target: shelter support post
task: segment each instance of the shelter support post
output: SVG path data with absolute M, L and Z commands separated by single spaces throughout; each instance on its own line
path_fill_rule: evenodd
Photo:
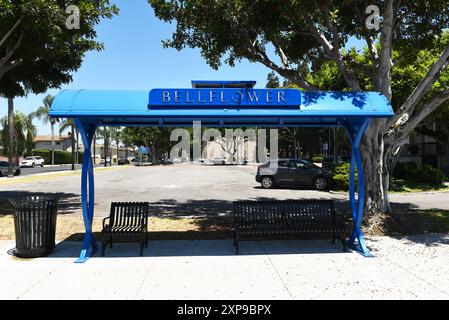
M 359 146 L 364 133 L 370 122 L 370 119 L 365 119 L 360 125 L 356 125 L 353 123 L 348 124 L 346 128 L 352 147 L 352 154 L 350 166 L 350 184 L 349 188 L 350 202 L 354 227 L 350 238 L 348 242 L 348 247 L 360 253 L 366 257 L 373 257 L 366 246 L 361 227 L 364 212 L 365 194 L 365 180 L 362 159 L 362 155 Z M 356 169 L 357 171 L 357 181 L 358 186 L 357 199 L 356 198 Z
M 97 252 L 98 246 L 93 236 L 92 227 L 94 212 L 94 197 L 95 193 L 94 184 L 94 171 L 91 149 L 92 142 L 96 131 L 96 124 L 76 119 L 75 121 L 83 141 L 84 147 L 84 152 L 81 179 L 81 195 L 83 215 L 85 230 L 84 240 L 79 258 L 74 262 L 79 263 L 84 263 Z

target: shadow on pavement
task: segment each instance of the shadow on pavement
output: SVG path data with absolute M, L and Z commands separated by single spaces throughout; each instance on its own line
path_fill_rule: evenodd
M 33 192 L 17 190 L 11 191 L 0 191 L 0 215 L 12 215 L 13 213 L 12 208 L 8 200 L 24 197 L 31 196 L 54 196 L 60 198 L 58 210 L 58 214 L 66 215 L 75 213 L 80 210 L 81 206 L 80 196 L 76 194 L 70 193 L 65 193 L 61 192 L 59 193 Z
M 210 256 L 236 256 L 232 240 L 177 240 L 163 241 L 159 240 L 155 241 L 149 241 L 149 248 L 144 250 L 144 257 L 155 257 Z M 340 245 L 333 245 L 329 240 L 297 240 L 293 241 L 249 241 L 241 242 L 239 256 L 260 255 L 295 254 L 345 254 Z M 105 258 L 114 258 L 121 257 L 126 258 L 139 257 L 139 243 L 116 243 L 112 249 L 107 248 Z M 47 258 L 72 258 L 76 259 L 79 255 L 81 248 L 81 242 L 64 241 L 59 243 L 52 254 Z M 102 258 L 99 251 L 94 256 Z

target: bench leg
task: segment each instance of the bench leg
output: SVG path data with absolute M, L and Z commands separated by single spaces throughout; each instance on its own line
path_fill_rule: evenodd
M 148 248 L 148 232 L 146 232 L 145 235 L 145 248 Z
M 347 252 L 347 243 L 344 236 L 340 236 L 340 240 L 342 243 L 344 253 L 345 252 Z
M 239 238 L 237 233 L 234 239 L 235 250 L 235 254 L 238 255 L 239 255 Z
M 103 257 L 105 256 L 105 252 L 107 244 L 105 240 L 103 240 L 102 247 L 101 256 Z
M 143 252 L 145 247 L 146 247 L 147 242 L 146 241 L 146 233 L 142 233 L 141 235 L 140 248 L 140 256 L 143 256 Z

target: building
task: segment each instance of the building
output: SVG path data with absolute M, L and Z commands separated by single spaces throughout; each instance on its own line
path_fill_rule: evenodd
M 113 163 L 116 163 L 118 159 L 127 157 L 129 160 L 136 157 L 136 151 L 131 148 L 126 149 L 125 147 L 119 147 L 117 151 L 117 146 L 109 145 L 107 157 L 111 159 Z M 100 163 L 102 158 L 105 158 L 105 149 L 103 144 L 95 144 L 95 146 L 92 146 L 91 151 L 96 164 Z M 84 151 L 84 146 L 80 143 L 80 151 Z M 68 149 L 71 151 L 71 148 Z
M 400 161 L 407 162 L 414 162 L 417 166 L 428 165 L 441 169 L 449 177 L 449 144 L 441 144 L 431 137 L 415 133 L 410 135 L 408 143 L 404 147 L 400 157 Z
M 70 151 L 71 149 L 71 136 L 69 135 L 55 135 L 54 138 L 55 143 L 54 144 L 54 150 L 61 151 Z M 39 135 L 34 138 L 35 148 L 33 149 L 40 150 L 52 150 L 52 139 L 51 135 Z

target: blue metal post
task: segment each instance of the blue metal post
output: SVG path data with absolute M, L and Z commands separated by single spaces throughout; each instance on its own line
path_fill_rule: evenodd
M 354 223 L 354 227 L 350 238 L 348 242 L 348 246 L 359 252 L 366 257 L 373 257 L 366 246 L 361 229 L 361 225 L 363 216 L 364 208 L 365 193 L 364 189 L 365 185 L 365 180 L 361 152 L 359 146 L 364 133 L 371 120 L 366 119 L 360 127 L 356 128 L 350 127 L 351 128 L 346 127 L 352 146 L 352 154 L 350 168 L 350 202 L 352 210 L 352 215 Z M 356 201 L 355 192 L 355 169 L 357 169 L 358 179 L 358 196 Z M 357 240 L 357 244 L 355 244 L 355 240 Z
M 84 152 L 81 179 L 81 196 L 84 222 L 85 226 L 85 234 L 82 249 L 79 258 L 74 262 L 79 263 L 83 263 L 96 253 L 98 246 L 93 236 L 92 227 L 94 212 L 94 196 L 95 192 L 94 187 L 94 179 L 93 164 L 91 150 L 91 146 L 96 129 L 96 125 L 92 123 L 86 123 L 77 119 L 75 121 L 82 138 L 84 146 Z

